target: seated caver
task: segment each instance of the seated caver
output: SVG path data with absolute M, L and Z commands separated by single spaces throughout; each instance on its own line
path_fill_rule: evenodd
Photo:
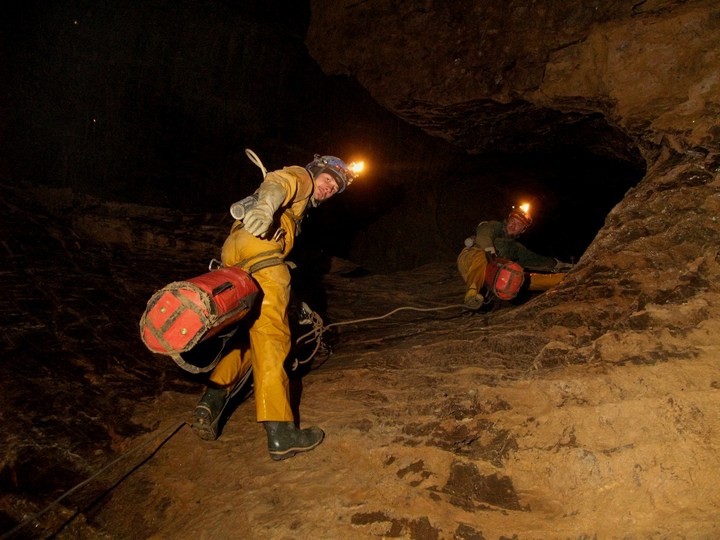
M 464 248 L 458 256 L 457 263 L 459 272 L 466 284 L 464 303 L 469 309 L 477 310 L 486 303 L 486 293 L 492 294 L 485 285 L 489 261 L 496 257 L 517 263 L 525 270 L 529 277 L 528 290 L 533 291 L 547 290 L 561 282 L 572 265 L 551 257 L 540 255 L 530 250 L 516 240 L 532 223 L 528 203 L 512 209 L 505 221 L 485 221 L 478 224 L 475 235 L 466 239 Z

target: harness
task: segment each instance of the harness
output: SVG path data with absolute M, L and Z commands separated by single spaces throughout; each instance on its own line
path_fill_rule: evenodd
M 283 252 L 279 249 L 274 249 L 259 253 L 251 257 L 245 259 L 233 265 L 239 267 L 251 274 L 265 268 L 282 264 L 286 264 L 284 260 L 281 256 Z M 251 264 L 251 262 L 262 257 L 268 257 L 261 260 Z

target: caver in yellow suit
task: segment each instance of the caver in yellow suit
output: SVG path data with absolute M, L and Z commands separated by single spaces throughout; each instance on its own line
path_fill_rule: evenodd
M 505 221 L 493 221 L 481 222 L 477 227 L 475 236 L 466 239 L 466 246 L 459 255 L 457 261 L 458 269 L 467 286 L 464 302 L 466 306 L 472 309 L 478 309 L 486 302 L 483 292 L 485 275 L 489 258 L 498 257 L 516 262 L 524 268 L 529 276 L 528 291 L 545 291 L 560 283 L 565 277 L 565 272 L 571 268 L 571 264 L 562 262 L 552 257 L 540 255 L 530 250 L 515 239 L 531 224 L 530 216 L 524 212 L 514 209 Z
M 249 342 L 225 355 L 211 373 L 207 390 L 194 410 L 193 429 L 202 439 L 213 440 L 218 437 L 218 421 L 232 389 L 252 370 L 257 419 L 264 424 L 268 437 L 268 448 L 272 458 L 278 460 L 312 449 L 322 441 L 325 433 L 317 427 L 297 429 L 289 399 L 289 380 L 284 366 L 291 349 L 291 336 L 287 310 L 290 300 L 290 272 L 284 258 L 291 252 L 302 219 L 308 208 L 342 191 L 352 182 L 354 175 L 342 161 L 331 156 L 318 156 L 306 167 L 292 166 L 268 173 L 255 193 L 249 210 L 234 223 L 222 249 L 223 266 L 238 266 L 253 276 L 262 291 L 262 301 L 257 317 L 249 327 Z

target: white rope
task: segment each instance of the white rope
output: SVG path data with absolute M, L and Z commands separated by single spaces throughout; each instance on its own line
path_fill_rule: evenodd
M 421 308 L 410 306 L 402 306 L 380 316 L 361 318 L 324 325 L 321 317 L 313 311 L 310 315 L 310 321 L 314 329 L 299 337 L 296 341 L 297 345 L 310 336 L 315 342 L 315 348 L 308 358 L 302 361 L 294 360 L 293 371 L 299 366 L 308 362 L 313 358 L 322 345 L 322 334 L 331 327 L 381 320 L 403 310 L 411 310 L 421 312 L 429 312 L 457 308 L 467 308 L 462 304 L 452 304 L 452 305 L 429 308 Z M 44 509 L 27 518 L 11 530 L 1 535 L 0 540 L 7 539 L 30 523 L 35 521 L 66 498 L 86 485 L 123 459 L 144 448 L 152 442 L 169 431 L 173 432 L 162 444 L 166 442 L 181 428 L 188 423 L 185 419 L 151 437 L 145 442 L 121 455 L 91 476 L 78 484 L 53 501 Z M 226 403 L 234 396 L 249 378 L 251 370 L 234 386 Z M 257 160 L 256 165 L 266 172 L 259 159 L 252 150 L 246 149 L 248 156 L 253 155 Z M 305 343 L 311 342 L 308 339 Z
M 188 423 L 183 419 L 179 424 L 175 424 L 156 434 L 143 443 L 121 455 L 94 474 L 67 491 L 41 511 L 27 518 L 11 530 L 0 536 L 0 540 L 7 539 L 30 523 L 35 521 L 70 495 L 83 487 L 123 459 L 145 447 L 155 440 L 169 431 L 173 432 L 162 444 L 166 442 L 181 428 Z
M 316 344 L 314 350 L 306 359 L 301 361 L 296 359 L 293 363 L 292 371 L 296 370 L 298 366 L 308 363 L 315 355 L 321 346 L 323 333 L 331 327 L 351 324 L 355 324 L 383 319 L 403 310 L 410 310 L 422 312 L 429 312 L 457 308 L 468 308 L 463 304 L 453 304 L 451 305 L 432 308 L 421 308 L 410 306 L 401 306 L 381 316 L 369 317 L 344 321 L 323 325 L 323 321 L 318 315 L 313 312 L 311 321 L 313 325 L 313 329 L 305 334 L 296 339 L 296 344 L 301 345 L 310 342 L 309 335 Z
M 292 370 L 296 370 L 299 365 L 309 362 L 315 355 L 321 346 L 323 332 L 332 327 L 367 322 L 384 319 L 400 311 L 407 310 L 422 312 L 429 312 L 457 308 L 467 308 L 462 303 L 432 308 L 421 308 L 410 306 L 402 306 L 380 316 L 361 318 L 324 325 L 320 316 L 313 311 L 310 315 L 310 321 L 313 326 L 313 330 L 299 337 L 295 342 L 299 344 L 309 336 L 316 342 L 315 348 L 308 358 L 302 361 L 295 360 Z M 46 513 L 66 498 L 86 485 L 123 459 L 144 448 L 167 432 L 172 431 L 172 433 L 160 446 L 175 435 L 184 425 L 189 424 L 185 419 L 151 437 L 145 442 L 121 455 L 91 476 L 64 493 L 42 510 L 27 518 L 11 530 L 1 535 L 0 540 L 8 539 L 14 534 Z M 244 384 L 249 377 L 251 370 L 232 389 L 228 402 Z M 253 153 L 249 149 L 245 152 Z M 261 163 L 259 167 L 264 170 Z
M 246 147 L 245 152 L 250 161 L 260 168 L 264 179 L 267 174 L 267 170 L 264 165 L 260 159 L 254 151 Z
M 383 315 L 374 317 L 370 317 L 328 324 L 325 329 L 335 326 L 339 326 L 349 324 L 356 324 L 362 322 L 366 322 L 383 319 L 403 310 L 412 310 L 422 312 L 429 312 L 455 308 L 468 308 L 463 304 L 453 304 L 451 305 L 432 308 L 421 308 L 410 306 L 405 306 L 399 307 Z

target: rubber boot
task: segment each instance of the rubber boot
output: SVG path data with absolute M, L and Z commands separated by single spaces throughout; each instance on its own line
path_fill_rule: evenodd
M 295 426 L 293 422 L 278 422 L 266 421 L 264 424 L 266 430 L 268 441 L 268 448 L 270 455 L 273 460 L 281 460 L 289 458 L 293 456 L 297 453 L 311 450 L 320 444 L 324 437 L 324 433 L 320 428 L 314 427 L 299 429 Z
M 208 388 L 201 398 L 194 411 L 192 427 L 195 432 L 201 439 L 210 441 L 218 439 L 218 429 L 220 418 L 228 396 L 227 388 Z
M 479 293 L 477 288 L 471 286 L 466 292 L 464 299 L 464 304 L 468 309 L 473 310 L 477 310 L 481 308 L 485 303 L 485 299 L 483 295 Z
M 466 307 L 471 310 L 478 310 L 486 303 L 482 290 L 484 286 L 484 279 L 487 267 L 487 256 L 485 252 L 477 248 L 466 248 L 460 254 L 457 262 L 460 273 L 466 283 L 467 287 L 463 302 Z

